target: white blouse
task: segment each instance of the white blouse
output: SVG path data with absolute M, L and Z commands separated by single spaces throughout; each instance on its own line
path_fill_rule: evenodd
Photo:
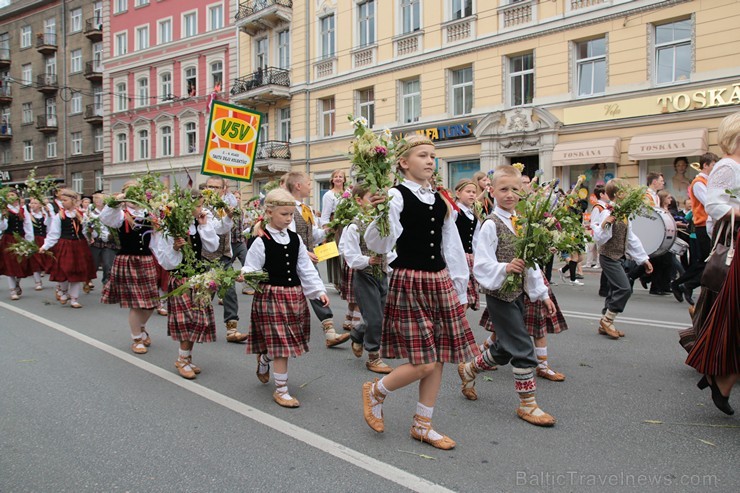
M 333 214 L 340 199 L 340 195 L 338 195 L 330 189 L 324 195 L 322 201 L 321 218 L 321 225 L 323 226 L 329 223 L 331 219 L 331 214 Z
M 627 243 L 624 252 L 638 264 L 644 264 L 649 258 L 645 251 L 641 242 L 632 229 L 632 222 L 628 221 Z M 600 223 L 591 223 L 594 239 L 598 247 L 602 246 L 612 238 L 613 227 L 602 228 L 603 223 L 611 214 L 610 209 L 605 209 L 599 216 Z
M 174 249 L 174 240 L 172 237 L 163 235 L 161 231 L 155 231 L 152 235 L 150 243 L 150 249 L 163 269 L 170 271 L 178 267 L 182 261 L 183 257 L 182 252 Z M 197 231 L 200 236 L 203 250 L 209 253 L 215 252 L 219 246 L 219 239 L 214 229 L 211 220 L 204 225 L 197 225 Z M 196 234 L 196 226 L 192 223 L 189 228 L 188 234 L 192 236 Z
M 356 270 L 363 270 L 369 266 L 370 257 L 363 255 L 360 246 L 360 236 L 356 224 L 350 224 L 343 230 L 338 249 L 343 256 L 349 268 Z M 395 249 L 387 254 L 387 265 L 386 273 L 389 274 L 393 271 L 389 264 L 397 257 Z
M 62 227 L 61 219 L 59 213 L 52 216 L 45 240 L 42 249 L 47 251 L 54 247 L 58 242 L 61 237 L 61 231 Z M 66 215 L 71 212 L 64 209 Z M 83 236 L 84 239 L 84 233 Z
M 740 189 L 740 163 L 735 162 L 733 159 L 725 157 L 715 164 L 709 176 L 707 187 L 707 191 L 705 209 L 708 215 L 707 224 L 707 233 L 711 236 L 714 222 L 718 221 L 728 213 L 731 209 L 740 209 L 740 200 L 737 196 L 733 199 L 725 190 L 736 190 Z
M 27 209 L 23 206 L 14 206 L 10 204 L 6 207 L 15 214 L 19 214 L 22 207 L 24 212 L 23 227 L 24 232 L 23 236 L 25 240 L 30 241 L 34 241 L 34 237 L 33 226 L 31 220 L 31 216 Z M 2 217 L 0 220 L 0 233 L 4 232 L 8 227 L 8 223 L 7 218 Z M 6 252 L 1 252 L 4 254 Z

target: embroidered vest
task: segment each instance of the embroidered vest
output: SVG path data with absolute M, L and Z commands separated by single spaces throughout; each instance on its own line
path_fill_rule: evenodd
M 438 193 L 434 192 L 435 202 L 431 205 L 427 204 L 418 199 L 415 194 L 405 186 L 399 185 L 394 187 L 401 193 L 404 203 L 400 216 L 400 220 L 403 230 L 396 243 L 396 248 L 398 256 L 390 265 L 394 268 L 402 268 L 432 272 L 442 271 L 446 266 L 441 250 L 442 233 L 447 207 L 444 200 Z
M 496 252 L 496 257 L 499 262 L 504 263 L 509 263 L 515 258 L 516 248 L 515 242 L 516 236 L 495 213 L 491 213 L 486 220 L 493 220 L 496 226 L 498 241 Z M 483 288 L 482 292 L 505 302 L 512 302 L 518 298 L 523 292 L 522 285 L 510 293 L 502 293 L 498 290 L 490 290 Z
M 296 207 L 296 211 L 294 215 L 294 219 L 296 231 L 294 232 L 303 239 L 304 244 L 309 252 L 313 252 L 314 246 L 313 233 L 313 229 L 311 225 L 306 222 L 302 215 L 300 211 Z
M 126 255 L 152 255 L 149 246 L 151 235 L 151 224 L 148 218 L 144 219 L 134 219 L 135 223 L 132 228 L 128 222 L 128 218 L 125 218 L 123 224 L 118 230 L 118 236 L 120 244 L 119 254 Z
M 611 238 L 605 243 L 598 248 L 599 254 L 603 255 L 615 261 L 618 261 L 625 255 L 628 229 L 628 225 L 621 221 L 616 221 L 611 224 L 612 232 Z
M 265 260 L 264 269 L 268 274 L 269 278 L 267 283 L 271 285 L 288 287 L 291 286 L 300 286 L 300 279 L 297 272 L 297 267 L 300 243 L 299 235 L 287 229 L 288 236 L 290 240 L 288 244 L 283 245 L 264 235 L 262 239 L 265 249 Z
M 468 255 L 473 253 L 473 237 L 477 221 L 475 217 L 472 220 L 468 218 L 464 211 L 460 210 L 457 217 L 456 222 L 457 229 L 465 251 Z
M 364 239 L 364 235 L 368 225 L 356 217 L 352 222 L 357 228 L 359 239 L 361 253 L 365 256 L 373 256 L 378 255 L 369 250 Z M 386 254 L 381 254 L 381 265 L 383 273 L 387 272 L 388 263 Z M 369 275 L 373 275 L 373 269 L 371 265 L 362 270 Z

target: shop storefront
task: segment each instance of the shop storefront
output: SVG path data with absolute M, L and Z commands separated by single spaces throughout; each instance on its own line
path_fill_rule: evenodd
M 553 150 L 552 165 L 555 170 L 555 175 L 561 177 L 563 188 L 568 189 L 577 181 L 580 174 L 586 177 L 582 184 L 591 192 L 596 185 L 602 185 L 617 176 L 617 166 L 621 159 L 621 140 L 618 136 L 611 138 L 580 141 L 557 144 Z

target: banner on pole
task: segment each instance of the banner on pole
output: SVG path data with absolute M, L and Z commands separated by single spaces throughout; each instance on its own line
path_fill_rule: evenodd
M 207 175 L 215 175 L 230 179 L 251 182 L 254 169 L 254 161 L 256 157 L 259 133 L 263 117 L 262 113 L 219 101 L 212 102 L 207 134 L 207 142 L 204 153 L 201 173 Z

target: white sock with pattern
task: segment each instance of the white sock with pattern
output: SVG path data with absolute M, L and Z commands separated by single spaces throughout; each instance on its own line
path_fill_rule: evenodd
M 429 418 L 429 423 L 431 426 L 431 420 L 433 413 L 434 407 L 428 407 L 417 401 L 416 415 L 425 418 Z M 430 428 L 427 437 L 432 440 L 438 440 L 444 437 L 438 433 Z M 427 423 L 423 423 L 416 418 L 415 417 L 414 424 L 415 427 L 419 427 L 420 431 L 426 428 Z
M 381 379 L 372 386 L 370 394 L 370 399 L 372 408 L 372 412 L 375 417 L 381 420 L 382 416 L 382 402 L 377 399 L 375 395 L 376 391 L 384 397 L 386 397 L 390 392 L 383 384 L 383 379 Z
M 260 354 L 260 356 L 258 364 L 258 369 L 259 373 L 263 374 L 268 372 L 269 370 L 269 363 L 273 360 L 270 358 L 265 354 Z
M 287 381 L 288 383 L 288 373 L 275 373 L 274 371 L 273 376 L 277 393 L 281 395 L 284 399 L 289 400 L 293 397 L 288 393 Z

